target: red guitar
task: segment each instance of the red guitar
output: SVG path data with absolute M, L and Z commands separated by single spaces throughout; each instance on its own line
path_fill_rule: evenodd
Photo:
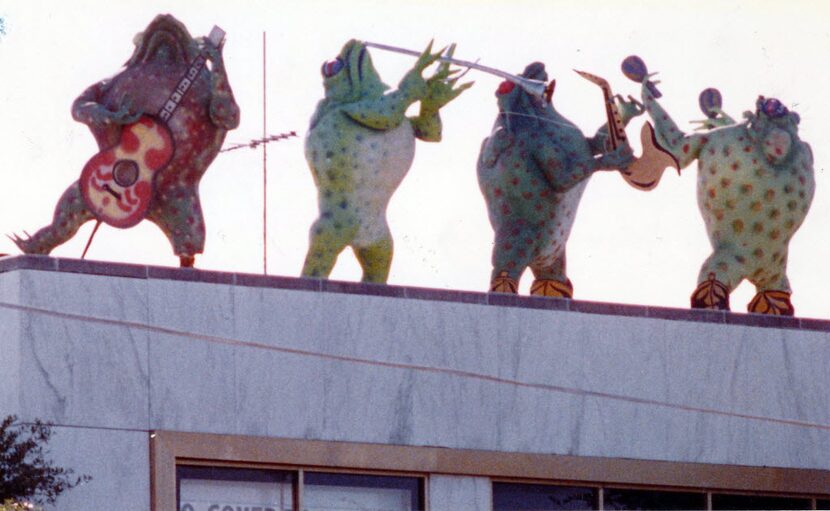
M 186 74 L 180 81 L 156 116 L 144 115 L 135 123 L 124 126 L 117 144 L 96 154 L 84 165 L 79 182 L 82 194 L 87 206 L 97 219 L 118 228 L 126 228 L 134 226 L 146 216 L 153 195 L 155 175 L 169 163 L 174 153 L 174 143 L 171 132 L 166 124 L 206 63 L 206 58 L 201 54 L 195 58 Z M 226 33 L 215 25 L 207 38 L 211 44 L 218 47 Z

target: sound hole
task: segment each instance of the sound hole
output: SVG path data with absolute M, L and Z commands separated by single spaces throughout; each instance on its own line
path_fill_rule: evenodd
M 138 165 L 133 160 L 118 160 L 113 168 L 113 177 L 115 182 L 122 187 L 128 187 L 132 185 L 137 181 L 139 173 Z

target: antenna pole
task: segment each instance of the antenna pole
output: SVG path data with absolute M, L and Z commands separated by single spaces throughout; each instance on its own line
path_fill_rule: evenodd
M 95 225 L 81 256 L 81 259 L 85 259 L 85 257 L 89 249 L 97 231 L 101 224 L 101 219 L 97 219 Z
M 267 144 L 262 144 L 263 168 L 263 274 L 267 274 Z M 262 111 L 262 138 L 265 139 L 267 135 L 266 112 L 266 98 L 267 94 L 266 81 L 266 31 L 262 32 L 262 78 L 263 82 Z

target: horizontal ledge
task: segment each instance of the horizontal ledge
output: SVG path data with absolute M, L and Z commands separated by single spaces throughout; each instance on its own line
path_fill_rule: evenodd
M 74 273 L 124 278 L 167 280 L 291 290 L 450 302 L 481 305 L 513 307 L 626 317 L 748 326 L 830 332 L 830 320 L 775 316 L 718 311 L 560 299 L 506 294 L 341 281 L 322 279 L 214 271 L 172 267 L 152 266 L 30 255 L 13 256 L 0 257 L 0 273 L 22 270 L 29 270 Z

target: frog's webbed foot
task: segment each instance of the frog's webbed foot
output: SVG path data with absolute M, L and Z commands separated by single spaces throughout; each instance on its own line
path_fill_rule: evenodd
M 37 244 L 33 241 L 32 237 L 28 232 L 24 230 L 23 233 L 25 237 L 21 237 L 21 236 L 15 233 L 6 236 L 25 254 L 39 253 L 37 250 Z

